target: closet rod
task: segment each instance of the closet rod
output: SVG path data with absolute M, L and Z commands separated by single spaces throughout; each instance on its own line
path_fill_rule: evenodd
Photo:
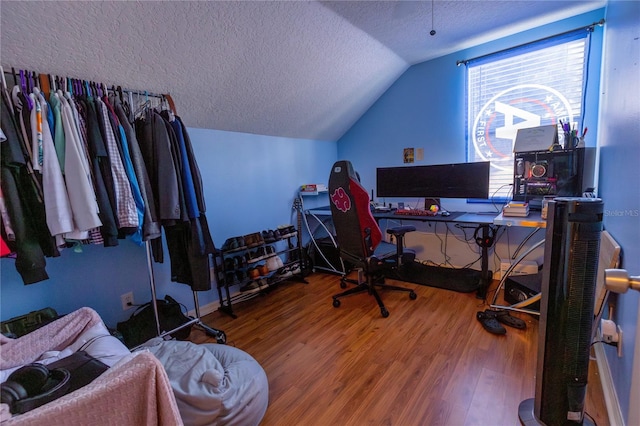
M 121 91 L 131 93 L 137 95 L 141 95 L 153 97 L 158 98 L 165 98 L 167 94 L 160 94 L 142 90 L 120 88 Z M 18 78 L 19 72 L 22 71 L 12 66 L 10 70 L 6 70 L 0 66 L 0 70 L 2 71 L 3 75 L 3 82 L 4 80 L 4 76 Z M 117 87 L 119 87 L 114 85 L 108 86 L 105 83 L 101 82 L 99 83 L 108 91 L 117 91 Z M 23 70 L 24 71 L 29 73 L 28 77 L 32 78 L 34 74 L 39 76 L 40 73 L 30 70 Z M 60 77 L 62 78 L 82 81 L 86 81 L 88 80 L 77 78 L 65 76 L 67 77 Z M 36 79 L 36 84 L 40 84 L 39 83 Z
M 164 98 L 167 96 L 164 94 L 158 94 L 150 92 L 144 91 L 134 90 L 122 88 L 120 90 L 123 92 L 132 93 L 130 94 L 145 96 L 160 98 Z M 107 87 L 108 92 L 109 91 L 114 91 L 114 89 L 112 86 L 111 88 Z

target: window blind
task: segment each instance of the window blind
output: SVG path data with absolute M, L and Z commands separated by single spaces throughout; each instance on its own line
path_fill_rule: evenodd
M 498 53 L 467 62 L 467 161 L 491 161 L 491 166 L 489 194 L 493 200 L 508 200 L 511 196 L 513 177 L 513 146 L 518 129 L 568 122 L 580 130 L 584 104 L 583 93 L 585 88 L 589 30 L 583 29 L 577 31 Z M 562 131 L 558 131 L 561 143 Z

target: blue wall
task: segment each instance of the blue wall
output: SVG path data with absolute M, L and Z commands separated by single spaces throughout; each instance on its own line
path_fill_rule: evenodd
M 640 162 L 640 101 L 638 95 L 640 91 L 640 2 L 628 2 L 610 1 L 607 7 L 606 20 L 606 39 L 603 67 L 600 131 L 598 137 L 600 148 L 600 169 L 599 194 L 605 202 L 605 226 L 622 248 L 622 266 L 635 276 L 640 275 L 640 188 L 638 176 L 638 166 Z M 636 342 L 640 295 L 637 291 L 630 291 L 617 297 L 612 319 L 623 329 L 623 356 L 618 358 L 615 348 L 605 347 L 609 365 L 626 423 L 631 425 L 627 414 L 634 404 L 637 414 L 639 401 L 629 401 L 629 395 L 632 379 L 633 348 Z M 640 368 L 640 359 L 636 359 L 636 368 Z M 640 382 L 640 377 L 635 376 L 636 383 Z
M 282 224 L 295 223 L 296 218 L 292 207 L 299 185 L 306 183 L 326 183 L 330 168 L 336 158 L 336 142 L 293 139 L 201 129 L 188 129 L 204 183 L 207 217 L 216 246 L 220 247 L 226 238 L 274 228 Z M 39 283 L 25 286 L 15 269 L 12 259 L 0 259 L 1 296 L 0 301 L 0 319 L 5 320 L 24 313 L 50 306 L 60 313 L 67 313 L 83 306 L 90 306 L 100 314 L 106 324 L 113 327 L 132 313 L 121 309 L 120 295 L 133 290 L 135 303 L 143 303 L 151 300 L 145 248 L 123 239 L 118 247 L 84 246 L 81 254 L 65 249 L 60 257 L 47 259 L 47 269 L 50 279 Z M 165 252 L 165 264 L 152 264 L 158 296 L 171 295 L 190 309 L 194 306 L 192 293 L 188 286 L 170 282 L 169 257 Z M 216 288 L 198 294 L 200 305 L 204 306 L 218 299 Z
M 375 188 L 375 167 L 403 165 L 403 148 L 424 148 L 424 161 L 415 161 L 415 165 L 466 162 L 465 138 L 466 114 L 466 96 L 465 67 L 456 65 L 457 61 L 480 56 L 594 23 L 604 17 L 604 8 L 595 11 L 551 24 L 412 66 L 401 76 L 338 142 L 338 158 L 352 161 L 359 172 L 363 185 L 370 190 Z M 603 27 L 595 27 L 592 47 L 592 62 L 590 67 L 585 116 L 585 125 L 593 135 L 597 129 L 601 43 Z M 472 206 L 458 200 L 446 200 L 448 210 L 487 210 L 486 206 Z M 587 138 L 587 145 L 595 147 L 595 140 Z
M 363 185 L 369 190 L 375 190 L 375 167 L 403 165 L 403 149 L 412 147 L 424 149 L 424 161 L 416 160 L 415 165 L 466 162 L 466 71 L 464 66 L 457 67 L 457 61 L 469 59 L 588 25 L 598 21 L 604 17 L 604 8 L 591 12 L 415 65 L 409 68 L 352 127 L 338 142 L 338 158 L 351 160 L 360 174 Z M 471 267 L 479 270 L 478 248 L 470 239 L 469 233 L 453 227 L 436 228 L 438 236 L 432 227 L 419 225 L 418 232 L 407 237 L 407 245 L 414 249 L 420 260 L 438 264 L 448 262 L 457 268 L 474 262 Z M 593 32 L 588 84 L 586 95 L 585 126 L 589 128 L 589 134 L 595 136 L 597 130 L 600 68 L 603 28 L 597 26 Z M 491 252 L 492 258 L 489 266 L 492 271 L 497 271 L 501 262 L 510 258 L 518 244 L 531 231 L 523 228 L 508 228 L 501 232 Z M 463 199 L 444 199 L 441 205 L 451 211 L 496 211 L 498 207 L 485 203 L 468 203 Z M 377 203 L 404 201 L 412 206 L 420 206 L 420 200 L 376 199 Z M 541 264 L 543 252 L 540 248 L 526 259 Z M 525 244 L 525 249 L 537 243 L 544 235 L 540 232 Z M 446 235 L 452 243 L 446 245 L 446 254 L 441 247 L 441 239 Z M 595 137 L 586 139 L 587 146 L 595 146 Z

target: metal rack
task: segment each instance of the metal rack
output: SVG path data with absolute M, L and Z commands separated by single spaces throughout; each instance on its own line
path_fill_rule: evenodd
M 145 103 L 149 102 L 149 97 L 158 99 L 161 104 L 167 102 L 173 111 L 176 110 L 170 95 L 153 93 L 146 91 L 126 89 L 113 85 L 109 87 L 103 83 L 98 83 L 90 81 L 60 76 L 39 74 L 34 71 L 18 70 L 12 67 L 10 72 L 0 66 L 0 72 L 2 79 L 2 85 L 6 90 L 6 77 L 14 78 L 14 84 L 24 84 L 27 89 L 34 87 L 40 87 L 41 83 L 47 84 L 54 88 L 58 87 L 73 92 L 101 91 L 101 93 L 116 92 L 121 95 L 126 94 L 131 105 L 133 104 L 133 95 L 145 96 Z M 218 343 L 226 343 L 226 335 L 223 331 L 212 328 L 203 323 L 201 319 L 199 302 L 197 292 L 193 291 L 195 318 L 172 330 L 161 332 L 158 311 L 156 303 L 152 303 L 156 328 L 157 337 L 163 337 L 189 326 L 196 325 L 202 329 L 210 336 L 214 337 Z M 156 287 L 153 269 L 150 241 L 145 241 L 147 264 L 152 301 L 156 302 Z M 19 74 L 21 81 L 17 82 Z M 217 265 L 213 264 L 214 271 Z
M 215 338 L 217 343 L 226 344 L 227 338 L 224 331 L 207 326 L 201 319 L 199 300 L 198 298 L 197 291 L 193 290 L 195 317 L 189 321 L 169 331 L 161 331 L 157 305 L 155 302 L 151 304 L 153 308 L 157 336 L 162 338 L 184 328 L 189 327 L 194 325 L 201 328 L 207 335 Z M 155 279 L 153 270 L 153 266 L 151 250 L 149 241 L 146 241 L 145 244 L 150 285 L 152 301 L 157 301 Z M 213 268 L 215 269 L 215 264 Z

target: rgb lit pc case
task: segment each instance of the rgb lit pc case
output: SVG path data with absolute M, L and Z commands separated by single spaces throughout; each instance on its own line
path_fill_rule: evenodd
M 595 148 L 575 148 L 577 149 L 565 150 L 515 153 L 514 162 L 513 200 L 529 202 L 529 209 L 540 210 L 542 205 L 542 199 L 547 196 L 581 197 L 586 190 L 593 187 L 595 162 Z

